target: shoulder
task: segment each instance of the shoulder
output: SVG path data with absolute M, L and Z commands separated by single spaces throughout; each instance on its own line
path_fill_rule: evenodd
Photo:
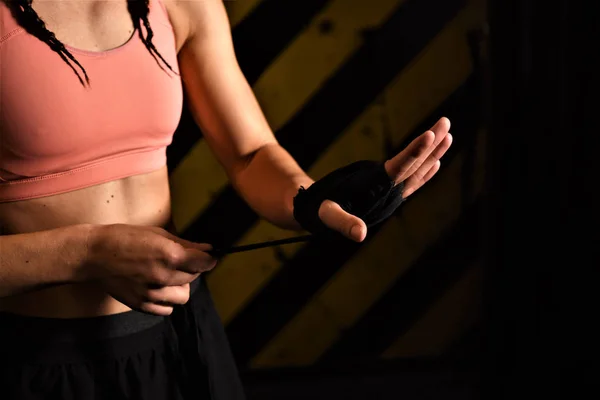
M 184 7 L 182 7 L 184 1 L 174 0 L 154 0 L 162 6 L 167 14 L 175 35 L 177 51 L 181 49 L 190 36 L 190 29 L 188 17 Z
M 201 35 L 210 32 L 218 32 L 224 29 L 229 30 L 229 23 L 225 7 L 223 0 L 204 0 L 200 1 L 178 0 L 156 0 L 161 2 L 167 11 L 178 41 L 178 50 L 180 41 L 182 45 L 193 37 Z

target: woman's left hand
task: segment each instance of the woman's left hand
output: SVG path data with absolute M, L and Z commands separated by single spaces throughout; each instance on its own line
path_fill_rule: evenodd
M 450 122 L 447 118 L 443 117 L 429 130 L 425 132 L 414 140 L 404 149 L 392 158 L 385 162 L 385 168 L 388 174 L 397 184 L 404 182 L 403 198 L 408 197 L 422 186 L 436 174 L 440 167 L 440 160 L 452 143 L 452 137 L 449 132 Z M 319 216 L 325 225 L 352 240 L 359 242 L 363 241 L 367 233 L 367 227 L 364 221 L 354 215 L 348 213 L 342 209 L 340 205 L 330 200 L 324 200 L 319 209 Z

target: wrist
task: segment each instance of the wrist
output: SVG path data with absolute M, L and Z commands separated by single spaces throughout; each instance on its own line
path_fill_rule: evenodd
M 98 261 L 98 255 L 103 229 L 103 225 L 89 224 L 84 224 L 79 226 L 83 238 L 82 255 L 82 261 L 79 265 L 81 266 L 76 273 L 76 279 L 79 281 L 86 281 L 97 280 L 101 276 Z
M 285 201 L 286 213 L 289 217 L 290 223 L 290 229 L 298 231 L 303 231 L 304 229 L 295 218 L 294 213 L 294 198 L 298 193 L 301 187 L 308 189 L 315 181 L 306 176 L 296 180 L 294 180 L 295 183 L 292 188 L 287 191 L 285 195 Z

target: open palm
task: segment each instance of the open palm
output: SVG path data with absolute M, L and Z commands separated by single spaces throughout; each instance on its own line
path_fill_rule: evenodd
M 384 165 L 388 175 L 397 184 L 404 182 L 403 198 L 408 197 L 421 187 L 435 175 L 440 168 L 440 160 L 449 148 L 452 142 L 452 136 L 449 132 L 450 122 L 447 118 L 443 117 L 429 130 L 425 132 L 415 139 L 404 149 L 392 158 L 386 161 Z M 362 241 L 366 237 L 367 229 L 365 222 L 356 216 L 348 213 L 338 204 L 330 200 L 326 200 L 320 205 L 319 216 L 325 225 L 341 233 L 348 238 L 358 242 Z

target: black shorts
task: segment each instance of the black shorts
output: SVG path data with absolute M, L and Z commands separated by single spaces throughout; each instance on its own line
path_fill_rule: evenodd
M 0 400 L 60 399 L 65 400 L 189 400 L 240 400 L 245 398 L 237 370 L 221 323 L 204 282 L 197 280 L 192 286 L 192 296 L 186 305 L 176 307 L 169 317 L 152 316 L 134 311 L 109 316 L 75 319 L 53 319 L 21 316 L 0 312 Z

